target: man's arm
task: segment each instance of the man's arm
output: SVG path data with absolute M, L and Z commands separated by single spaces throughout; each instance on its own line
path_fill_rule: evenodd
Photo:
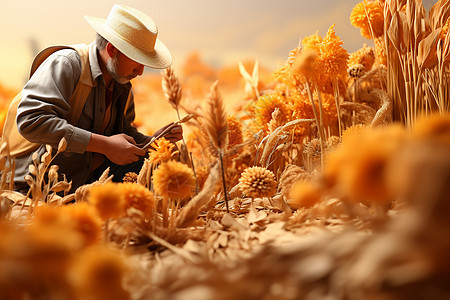
M 41 65 L 27 83 L 22 91 L 23 96 L 17 111 L 17 124 L 19 132 L 28 140 L 35 143 L 46 144 L 56 147 L 63 136 L 68 141 L 66 151 L 80 153 L 84 152 L 92 134 L 89 131 L 73 126 L 65 119 L 69 114 L 71 109 L 68 103 L 80 76 L 81 72 L 81 61 L 75 50 L 62 50 L 53 54 L 45 61 Z

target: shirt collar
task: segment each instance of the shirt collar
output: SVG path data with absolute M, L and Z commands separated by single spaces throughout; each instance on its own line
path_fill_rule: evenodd
M 103 76 L 103 74 L 100 68 L 98 60 L 98 49 L 94 42 L 90 44 L 89 51 L 89 62 L 91 70 L 92 77 L 95 82 L 98 82 L 99 78 Z M 124 84 L 120 84 L 116 81 L 114 84 L 116 88 L 122 89 L 124 88 L 127 90 L 131 89 L 131 83 Z

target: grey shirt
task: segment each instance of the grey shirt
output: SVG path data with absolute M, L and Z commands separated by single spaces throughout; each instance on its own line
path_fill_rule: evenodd
M 106 89 L 103 76 L 98 61 L 98 51 L 95 45 L 91 44 L 89 50 L 89 60 L 92 76 L 96 85 L 91 90 L 77 124 L 71 125 L 66 119 L 70 112 L 69 100 L 76 86 L 81 74 L 81 60 L 77 52 L 71 49 L 60 50 L 54 53 L 41 64 L 22 90 L 22 98 L 17 110 L 17 126 L 21 134 L 28 140 L 43 145 L 37 150 L 40 157 L 45 151 L 45 144 L 51 145 L 55 152 L 61 138 L 65 137 L 67 141 L 67 147 L 65 152 L 59 154 L 53 162 L 59 166 L 59 174 L 65 174 L 68 180 L 73 182 L 73 189 L 85 183 L 91 173 L 93 153 L 86 151 L 92 132 L 109 136 L 115 134 L 124 133 L 133 137 L 138 144 L 144 142 L 148 137 L 138 132 L 136 128 L 131 125 L 135 117 L 134 103 L 132 95 L 130 104 L 124 115 L 125 104 L 129 93 L 132 93 L 130 83 L 124 85 L 114 82 L 113 98 L 110 122 L 102 133 L 101 129 L 106 109 L 105 105 Z M 24 177 L 28 172 L 28 167 L 32 162 L 31 155 L 16 157 L 15 183 L 19 186 L 24 186 L 25 182 Z

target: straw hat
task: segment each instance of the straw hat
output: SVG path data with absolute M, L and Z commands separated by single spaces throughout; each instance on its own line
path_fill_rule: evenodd
M 84 16 L 88 23 L 93 27 L 95 31 L 111 43 L 121 52 L 131 59 L 139 63 L 153 68 L 162 69 L 169 67 L 172 62 L 172 57 L 166 46 L 157 38 L 158 32 L 157 26 L 152 19 L 145 14 L 133 8 L 115 4 L 112 8 L 106 20 L 101 18 Z

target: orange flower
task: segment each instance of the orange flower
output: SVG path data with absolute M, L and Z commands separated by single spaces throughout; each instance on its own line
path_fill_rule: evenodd
M 383 4 L 378 1 L 370 1 L 364 0 L 356 5 L 353 9 L 350 16 L 350 20 L 352 25 L 360 29 L 361 35 L 368 39 L 372 39 L 372 31 L 374 38 L 381 37 L 384 33 L 384 17 Z
M 297 181 L 299 182 L 294 183 L 289 194 L 290 199 L 287 202 L 291 208 L 296 209 L 305 208 L 309 208 L 313 206 L 321 201 L 322 193 L 320 188 L 318 185 L 311 182 L 301 181 Z
M 164 162 L 170 160 L 178 151 L 173 152 L 173 149 L 176 145 L 167 140 L 163 137 L 159 138 L 160 139 L 155 140 L 153 144 L 152 144 L 155 150 L 151 149 L 148 151 L 150 152 L 149 157 L 150 162 L 156 164 Z
M 228 128 L 228 149 L 229 149 L 236 145 L 244 143 L 243 142 L 242 129 L 242 125 L 236 117 L 232 115 L 227 115 L 226 120 L 227 118 Z
M 152 215 L 154 209 L 155 203 L 154 197 L 152 192 L 142 185 L 134 183 L 120 183 L 119 187 L 124 196 L 125 200 L 125 209 L 131 208 L 135 208 L 143 213 L 146 218 Z
M 106 247 L 93 247 L 79 254 L 71 269 L 70 277 L 77 291 L 79 299 L 85 299 L 89 300 L 100 299 L 125 299 L 130 299 L 130 295 L 123 287 L 123 280 L 127 267 L 121 255 L 118 253 Z
M 274 195 L 277 188 L 277 184 L 274 173 L 262 167 L 250 167 L 243 171 L 239 180 L 239 186 L 242 192 L 246 195 L 253 198 L 258 197 L 269 197 Z
M 298 47 L 290 51 L 288 58 L 284 66 L 283 66 L 272 74 L 275 79 L 280 82 L 284 84 L 288 87 L 294 90 L 298 87 L 302 87 L 305 83 L 306 79 L 303 75 L 298 72 L 294 70 L 292 66 L 300 54 L 302 49 Z
M 46 206 L 39 207 L 36 212 L 34 224 L 41 227 L 45 226 L 52 227 L 74 231 L 80 234 L 83 241 L 83 246 L 88 246 L 94 244 L 99 240 L 101 232 L 101 220 L 92 206 L 87 203 L 78 203 L 73 205 L 57 206 L 54 207 Z
M 334 23 L 328 30 L 326 35 L 320 44 L 318 44 L 319 48 L 319 54 L 316 59 L 317 68 L 316 82 L 320 90 L 325 93 L 333 94 L 333 81 L 336 77 L 341 96 L 345 93 L 346 85 L 345 83 L 347 78 L 347 62 L 349 55 L 346 49 L 341 46 L 343 42 L 339 37 L 335 35 Z
M 350 54 L 348 62 L 348 66 L 350 67 L 358 64 L 363 65 L 364 69 L 364 73 L 370 71 L 375 61 L 375 53 L 373 48 L 366 45 L 364 45 L 364 46 L 351 54 Z
M 96 209 L 100 217 L 104 220 L 112 218 L 117 218 L 124 213 L 125 207 L 125 200 L 121 191 L 117 188 L 119 184 L 115 183 L 110 182 L 100 185 L 95 185 L 91 187 L 89 195 L 89 201 Z
M 423 117 L 419 119 L 416 123 L 414 128 L 412 132 L 413 138 L 422 140 L 427 139 L 431 140 L 432 139 L 445 143 L 450 144 L 450 115 L 440 115 L 436 113 L 435 114 L 427 117 Z
M 366 129 L 364 134 L 350 136 L 344 139 L 338 150 L 329 156 L 325 168 L 324 173 L 329 183 L 334 183 L 338 185 L 338 189 L 351 200 L 367 204 L 385 204 L 392 200 L 392 194 L 387 184 L 386 175 L 386 167 L 395 153 L 399 150 L 406 138 L 404 127 L 392 125 L 386 128 Z
M 291 111 L 286 103 L 286 101 L 282 95 L 274 93 L 270 93 L 259 97 L 257 102 L 254 104 L 256 116 L 255 117 L 255 121 L 264 132 L 268 132 L 268 125 L 272 118 L 272 114 L 277 107 L 281 113 L 282 119 L 282 123 L 287 123 L 289 120 L 291 115 Z
M 159 166 L 155 171 L 153 175 L 153 182 L 155 190 L 159 195 L 173 199 L 177 199 L 182 200 L 192 196 L 195 185 L 195 179 L 193 175 L 193 171 L 186 165 L 180 162 L 174 161 L 169 161 Z
M 320 45 L 322 42 L 322 38 L 316 31 L 316 33 L 310 36 L 306 37 L 302 39 L 302 45 L 304 48 L 308 48 L 317 51 L 315 52 L 320 52 Z

